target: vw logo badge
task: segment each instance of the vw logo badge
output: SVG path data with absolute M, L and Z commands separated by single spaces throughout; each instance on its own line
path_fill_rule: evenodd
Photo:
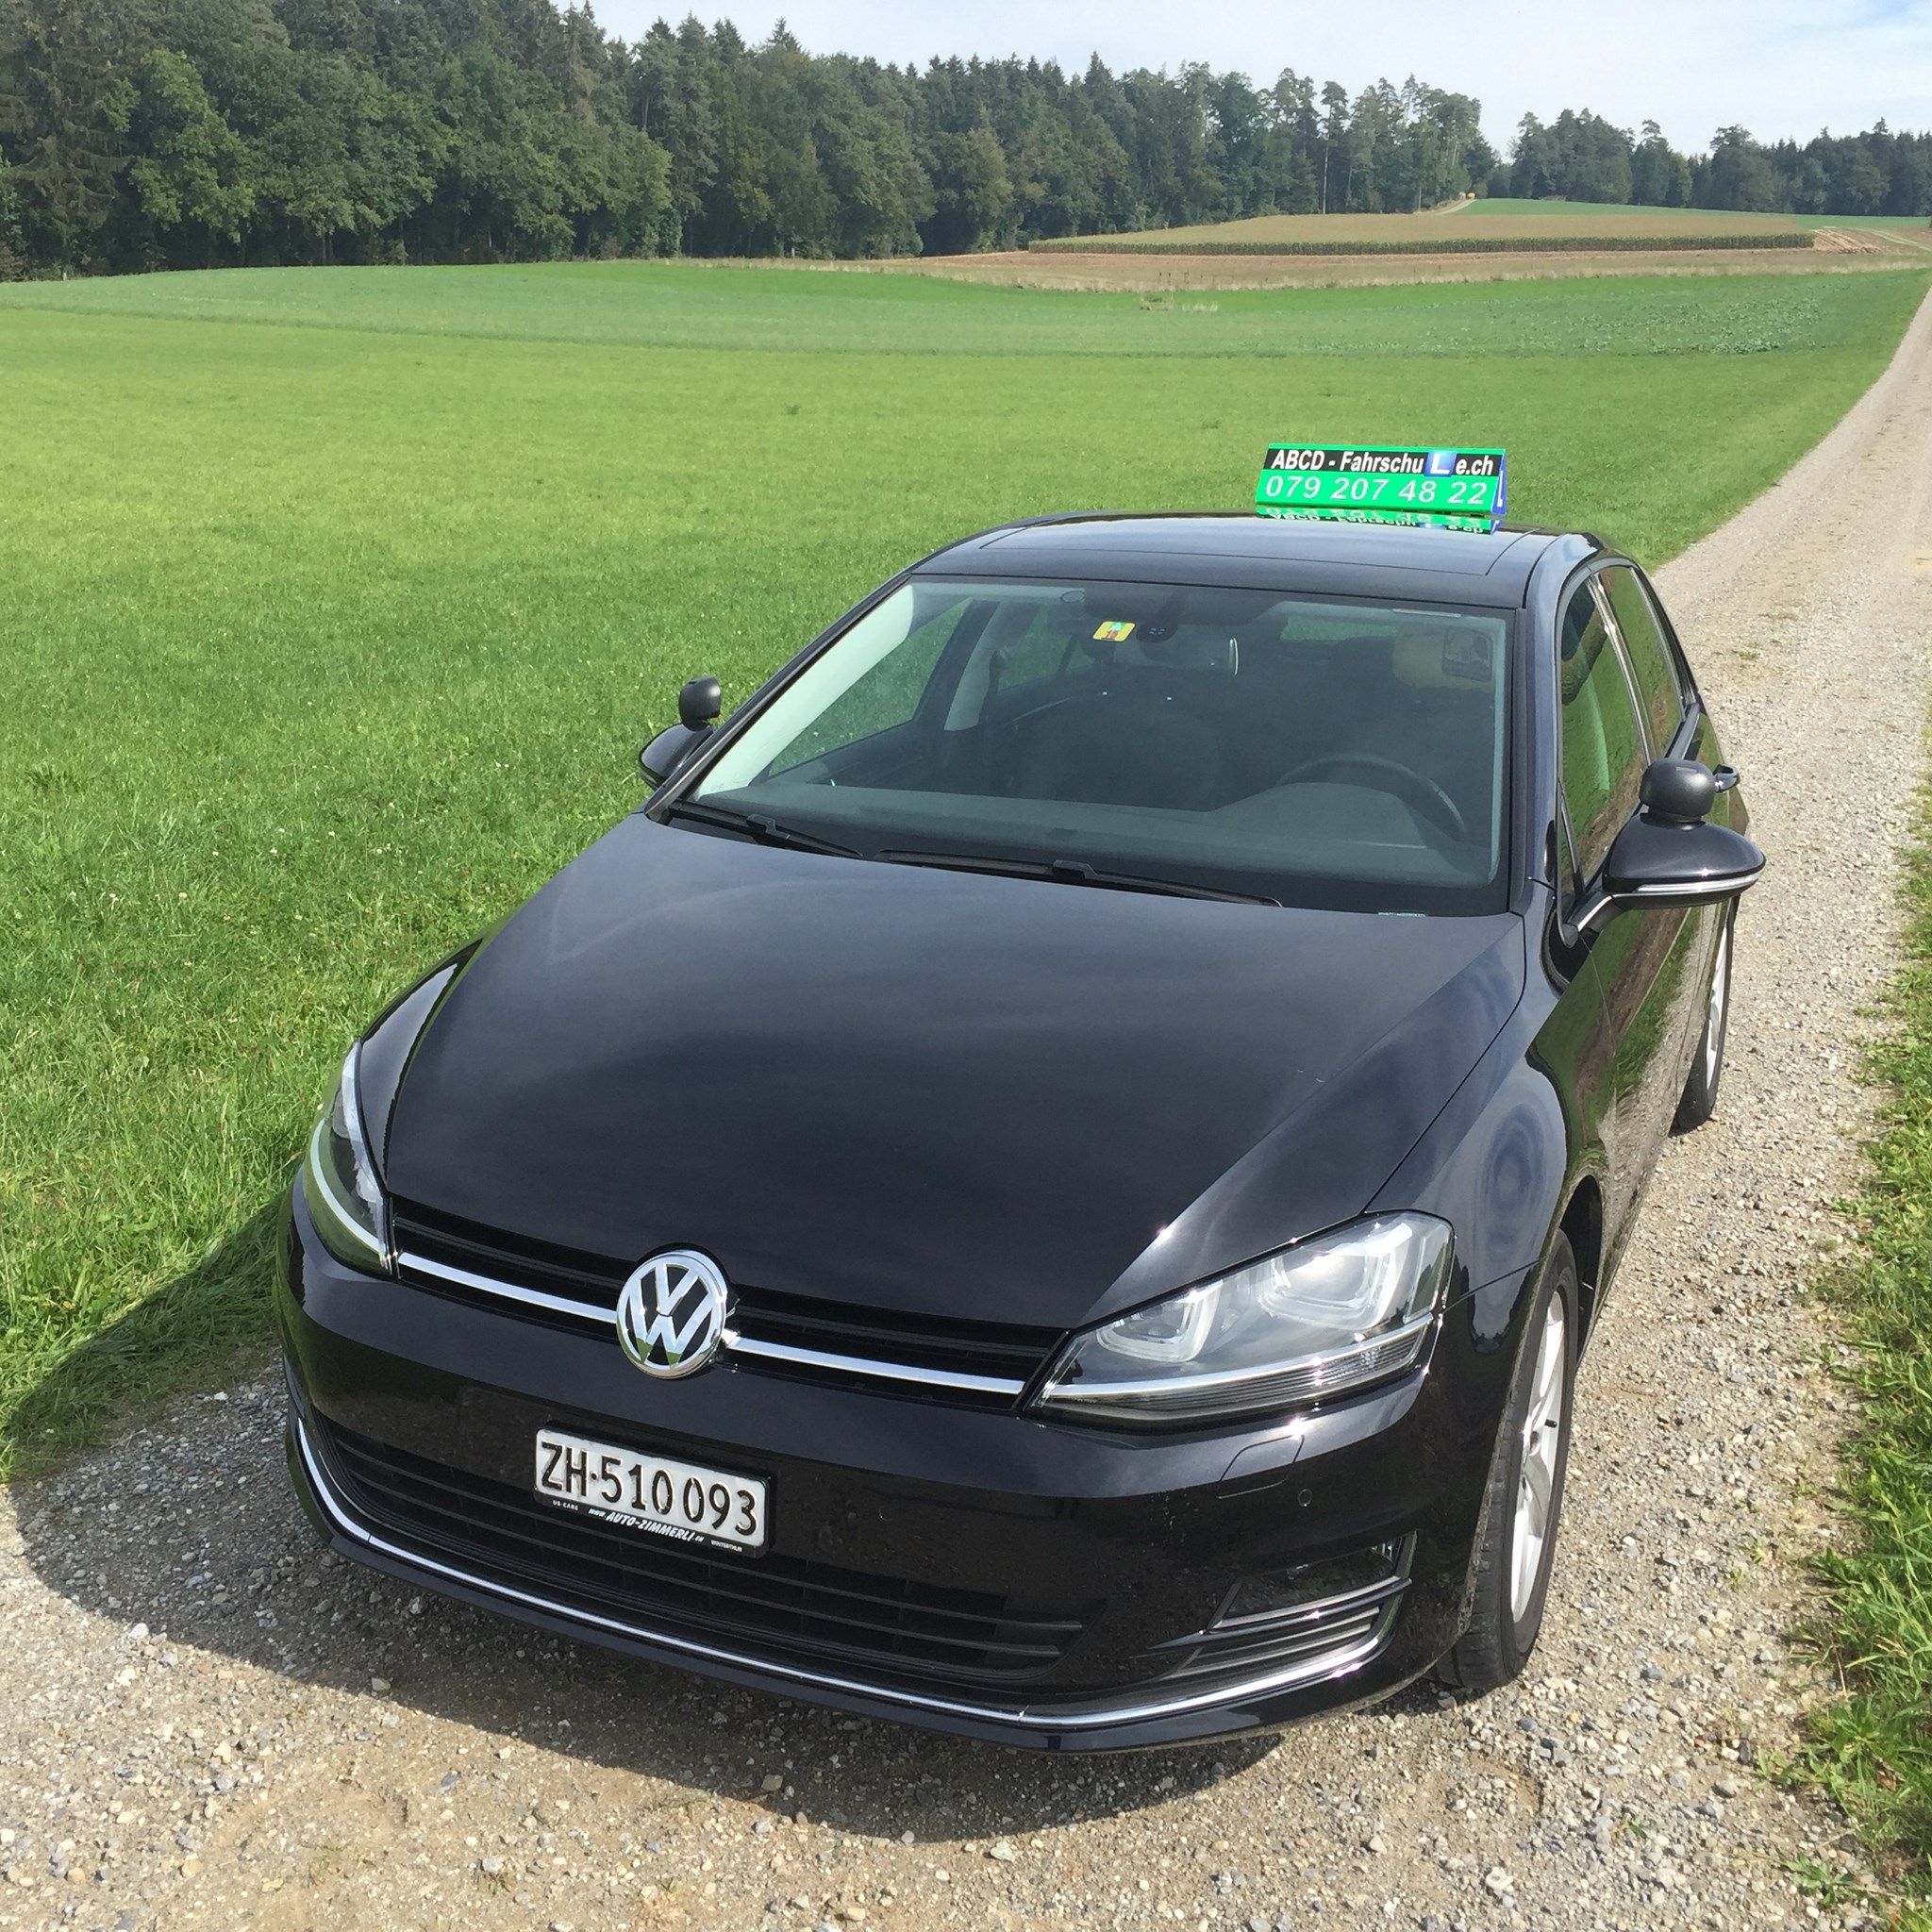
M 675 1378 L 695 1372 L 709 1360 L 722 1341 L 727 1308 L 728 1286 L 721 1268 L 708 1257 L 696 1251 L 677 1250 L 658 1254 L 642 1262 L 625 1282 L 615 1309 L 616 1333 L 625 1355 L 638 1368 L 657 1377 Z

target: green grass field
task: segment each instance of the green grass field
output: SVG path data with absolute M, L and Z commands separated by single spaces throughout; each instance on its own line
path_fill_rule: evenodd
M 1932 221 L 1922 215 L 1795 215 L 1790 218 L 1801 227 L 1867 229 L 1923 236 L 1932 231 Z
M 1660 208 L 1650 205 L 1583 202 L 1554 197 L 1524 198 L 1491 196 L 1464 204 L 1462 208 L 1444 210 L 1438 213 L 1542 218 L 1631 218 L 1674 225 L 1707 225 L 1743 229 L 1757 226 L 1790 227 L 1797 218 L 1781 212 L 1741 215 L 1734 211 L 1699 208 Z
M 1842 348 L 1892 332 L 1899 288 L 1852 294 L 1824 277 L 1744 277 L 1724 292 L 1681 279 L 1630 276 L 1613 296 L 1582 280 L 1360 289 L 1216 291 L 1153 306 L 1135 293 L 1024 291 L 928 277 L 819 269 L 783 270 L 658 262 L 616 262 L 529 266 L 249 270 L 0 284 L 0 313 L 22 307 L 79 314 L 648 347 L 952 356 L 1340 358 L 1718 354 Z
M 1463 212 L 1491 216 L 1564 217 L 1628 217 L 1652 220 L 1661 219 L 1689 226 L 1700 223 L 1722 228 L 1746 228 L 1760 225 L 1815 229 L 1828 227 L 1888 229 L 1925 232 L 1929 225 L 1924 215 L 1794 215 L 1779 213 L 1745 215 L 1724 210 L 1691 208 L 1662 209 L 1637 204 L 1583 203 L 1554 198 L 1537 199 L 1488 197 L 1465 205 Z
M 687 675 L 714 669 L 734 698 L 882 575 L 950 536 L 1017 514 L 1082 506 L 1243 506 L 1271 437 L 1505 443 L 1520 515 L 1594 525 L 1660 562 L 1775 478 L 1878 374 L 1926 284 L 1924 275 L 1654 281 L 1270 292 L 1197 313 L 1119 299 L 780 271 L 557 268 L 159 277 L 1 290 L 0 678 L 0 1467 L 30 1468 L 138 1401 L 213 1373 L 265 1340 L 263 1294 L 276 1195 L 347 1041 L 383 998 L 523 895 L 640 798 L 632 758 Z

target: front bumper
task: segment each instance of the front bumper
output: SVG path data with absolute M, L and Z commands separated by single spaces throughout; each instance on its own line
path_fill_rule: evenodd
M 641 1377 L 608 1339 L 558 1330 L 342 1268 L 317 1242 L 297 1189 L 281 1242 L 275 1301 L 291 1380 L 290 1470 L 308 1514 L 336 1550 L 410 1582 L 551 1629 L 754 1688 L 1038 1749 L 1097 1749 L 1171 1744 L 1259 1729 L 1383 1696 L 1426 1671 L 1457 1638 L 1511 1351 L 1473 1321 L 1475 1297 L 1452 1307 L 1426 1366 L 1401 1381 L 1285 1424 L 1186 1436 L 1113 1431 L 806 1383 L 722 1362 L 682 1382 Z M 771 1546 L 764 1557 L 703 1553 L 553 1509 L 531 1495 L 534 1437 L 545 1425 L 764 1476 L 772 1484 Z M 1241 1580 L 1387 1547 L 1396 1552 L 1388 1580 L 1261 1628 L 1224 1620 Z

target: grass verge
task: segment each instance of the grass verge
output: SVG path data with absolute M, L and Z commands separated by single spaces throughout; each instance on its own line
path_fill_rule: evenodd
M 1902 969 L 1890 996 L 1894 1029 L 1872 1055 L 1873 1071 L 1889 1084 L 1866 1188 L 1856 1205 L 1864 1242 L 1859 1258 L 1831 1285 L 1849 1319 L 1857 1359 L 1848 1374 L 1860 1402 L 1860 1424 L 1847 1447 L 1840 1489 L 1861 1534 L 1857 1549 L 1823 1558 L 1832 1604 L 1826 1643 L 1846 1688 L 1841 1700 L 1816 1715 L 1793 1766 L 1841 1807 L 1908 1901 L 1897 1924 L 1925 1932 L 1932 1927 L 1932 789 L 1921 797 L 1916 842 L 1908 855 L 1903 890 L 1909 920 Z

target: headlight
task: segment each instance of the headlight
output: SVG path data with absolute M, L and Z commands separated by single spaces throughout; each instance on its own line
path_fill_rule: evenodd
M 1356 1389 L 1412 1367 L 1424 1347 L 1450 1272 L 1454 1240 L 1447 1223 L 1406 1212 L 1365 1221 L 1286 1250 L 1075 1337 L 1057 1364 L 1037 1401 L 1064 1414 L 1150 1422 L 1220 1419 L 1294 1406 Z
M 387 1201 L 376 1176 L 365 1132 L 358 1089 L 359 1044 L 348 1054 L 332 1103 L 317 1124 L 309 1144 L 304 1169 L 306 1199 L 318 1235 L 330 1253 L 347 1265 L 367 1272 L 391 1272 Z

